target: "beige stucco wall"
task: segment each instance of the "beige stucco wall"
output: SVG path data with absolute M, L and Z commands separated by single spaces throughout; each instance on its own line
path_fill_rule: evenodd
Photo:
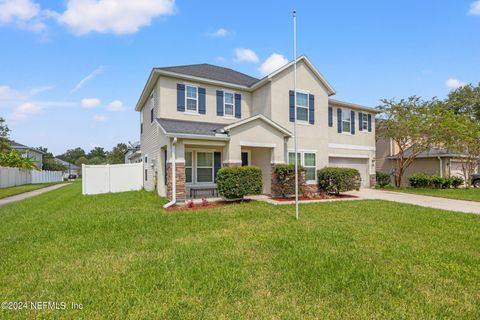
M 241 94 L 241 119 L 242 119 L 252 116 L 252 96 L 250 92 L 218 86 L 214 86 L 206 83 L 198 82 L 192 82 L 176 78 L 164 77 L 160 77 L 156 85 L 157 89 L 160 93 L 159 105 L 160 105 L 158 116 L 162 118 L 215 123 L 224 123 L 226 124 L 238 121 L 240 119 L 233 117 L 217 116 L 216 109 L 217 107 L 216 90 L 222 90 Z M 177 83 L 193 85 L 207 89 L 206 90 L 206 114 L 191 114 L 187 112 L 181 112 L 177 111 Z
M 269 148 L 247 147 L 243 147 L 241 151 L 249 151 L 251 156 L 251 165 L 258 167 L 262 170 L 263 194 L 271 194 L 271 154 L 273 149 Z

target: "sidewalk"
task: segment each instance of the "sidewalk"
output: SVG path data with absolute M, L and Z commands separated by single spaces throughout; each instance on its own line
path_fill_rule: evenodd
M 57 189 L 70 184 L 71 183 L 64 183 L 62 184 L 58 184 L 43 188 L 23 193 L 9 197 L 1 199 L 0 200 L 0 206 L 6 205 L 7 204 L 16 202 L 29 198 Z

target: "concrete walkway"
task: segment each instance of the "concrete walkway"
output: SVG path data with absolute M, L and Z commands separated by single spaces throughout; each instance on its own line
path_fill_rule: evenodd
M 29 198 L 57 189 L 65 186 L 71 184 L 69 183 L 65 183 L 61 184 L 58 184 L 43 188 L 23 193 L 9 197 L 1 199 L 0 200 L 0 206 L 2 206 L 11 203 L 20 201 Z
M 373 189 L 363 189 L 359 191 L 349 192 L 348 194 L 354 195 L 364 199 L 384 200 L 410 204 L 433 208 L 466 213 L 480 214 L 480 202 L 458 200 L 436 197 L 388 191 Z

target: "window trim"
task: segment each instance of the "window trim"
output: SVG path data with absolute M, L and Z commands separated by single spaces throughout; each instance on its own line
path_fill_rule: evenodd
M 190 84 L 185 83 L 185 113 L 189 114 L 193 114 L 198 115 L 199 113 L 199 103 L 198 88 L 200 88 L 196 85 Z M 188 95 L 188 87 L 195 88 L 196 92 L 196 98 L 189 98 Z M 189 110 L 188 107 L 188 99 L 193 100 L 195 100 L 196 104 L 196 110 Z
M 352 122 L 351 115 L 351 111 L 353 110 L 342 108 L 341 107 L 342 113 L 342 117 L 341 121 L 342 127 L 342 134 L 352 135 L 351 134 L 351 129 L 352 131 L 351 124 L 351 120 Z M 347 115 L 348 117 L 349 129 L 348 131 L 344 130 L 344 122 L 348 122 L 346 121 L 348 120 L 344 119 L 344 115 Z
M 192 152 L 192 182 L 187 183 L 186 181 L 185 185 L 187 186 L 204 185 L 202 186 L 216 185 L 215 182 L 214 171 L 215 173 L 214 153 L 217 151 L 213 149 L 195 149 L 187 148 L 189 149 L 185 149 L 185 153 L 188 152 Z M 200 153 L 211 153 L 212 157 L 212 164 L 211 168 L 212 174 L 212 181 L 210 182 L 198 182 L 198 177 L 197 170 L 199 167 L 197 164 L 197 153 Z M 206 167 L 202 166 L 199 168 L 209 168 L 211 167 Z M 187 168 L 185 165 L 185 169 Z
M 368 114 L 366 113 L 362 113 L 362 130 L 359 131 L 367 133 L 369 132 L 368 129 Z
M 300 154 L 300 165 L 304 167 L 313 168 L 315 169 L 315 175 L 316 173 L 318 160 L 317 155 L 317 150 L 308 150 L 304 149 L 306 150 L 296 150 L 298 151 L 296 152 Z M 305 159 L 304 155 L 307 154 L 314 154 L 315 156 L 315 166 L 305 166 Z M 295 150 L 293 149 L 289 149 L 287 153 L 287 163 L 290 164 L 289 159 L 290 153 L 295 154 Z M 314 180 L 306 180 L 305 182 L 308 184 L 314 184 L 317 182 L 316 179 Z
M 299 124 L 301 124 L 310 125 L 309 121 L 310 116 L 309 111 L 309 98 L 310 92 L 306 90 L 298 89 L 296 90 L 296 94 L 305 94 L 307 97 L 307 103 L 306 107 L 302 106 L 299 106 L 297 102 L 298 102 L 298 99 L 295 95 L 295 117 L 296 115 L 295 121 Z M 298 120 L 298 108 L 305 108 L 307 112 L 307 120 Z
M 192 170 L 191 181 L 189 182 L 187 182 L 186 176 L 187 178 L 186 171 L 185 174 L 185 181 L 186 185 L 189 184 L 193 184 L 194 178 L 194 151 L 192 150 L 185 150 L 185 155 L 188 153 L 190 153 L 192 154 L 191 159 L 192 159 L 191 164 L 191 166 L 187 166 L 186 157 L 186 155 L 185 158 L 185 172 L 188 167 L 189 168 Z
M 144 113 L 143 109 L 140 113 L 140 132 L 142 136 L 144 130 L 142 129 L 144 129 L 143 126 L 143 121 L 144 123 L 143 118 L 144 118 L 143 115 L 143 111 Z
M 236 92 L 231 91 L 227 90 L 222 90 L 223 92 L 223 116 L 227 118 L 235 118 L 235 96 Z M 233 99 L 233 100 L 232 104 L 229 104 L 228 102 L 228 105 L 232 105 L 232 114 L 231 115 L 227 115 L 226 112 L 226 108 L 227 102 L 226 104 L 226 97 L 225 99 L 226 94 L 231 94 Z
M 150 119 L 150 123 L 153 124 L 154 120 L 154 106 L 155 102 L 154 97 L 154 93 L 152 92 L 149 99 L 149 105 Z

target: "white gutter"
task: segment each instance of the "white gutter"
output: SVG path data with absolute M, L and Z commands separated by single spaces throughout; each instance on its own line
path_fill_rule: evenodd
M 443 177 L 443 164 L 442 159 L 439 155 L 437 158 L 439 161 L 440 177 L 444 178 Z
M 172 200 L 163 206 L 164 209 L 168 208 L 172 206 L 176 203 L 176 149 L 175 145 L 177 141 L 177 140 L 176 136 L 172 139 L 171 146 L 171 152 L 172 162 L 171 160 L 172 168 L 171 180 L 172 188 Z

